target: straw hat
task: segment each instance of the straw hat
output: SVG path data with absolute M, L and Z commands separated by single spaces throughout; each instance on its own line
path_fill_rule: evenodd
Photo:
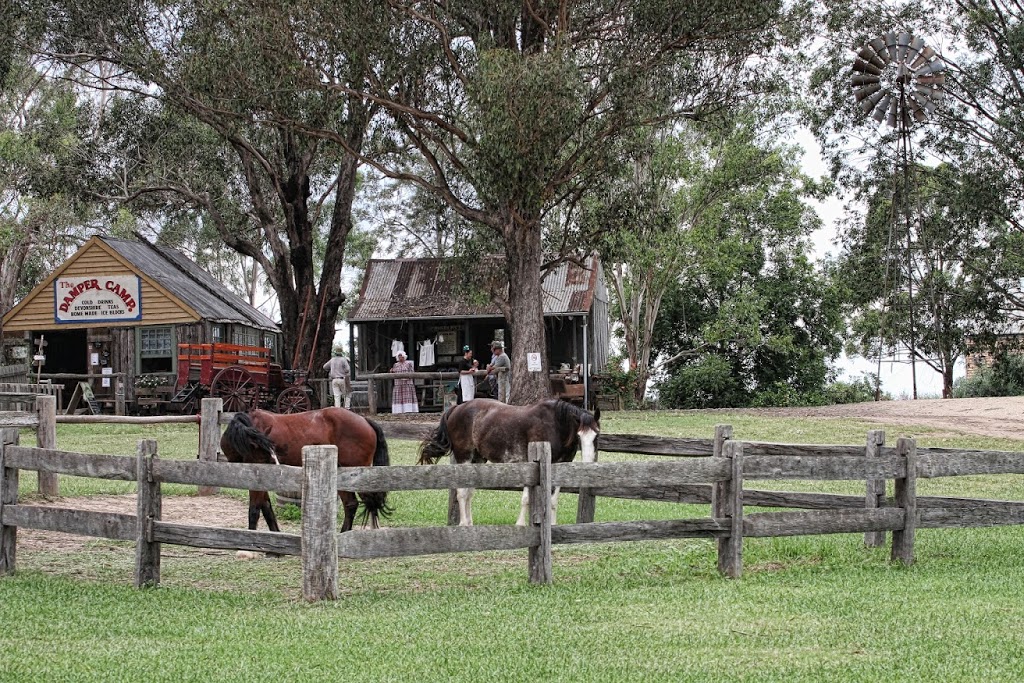
M 491 342 L 491 347 L 492 349 L 496 348 L 500 348 L 503 349 L 504 345 L 502 341 L 496 340 Z

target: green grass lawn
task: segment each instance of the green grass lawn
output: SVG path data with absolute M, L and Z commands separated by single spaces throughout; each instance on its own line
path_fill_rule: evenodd
M 341 600 L 312 605 L 301 602 L 299 558 L 237 560 L 232 553 L 164 546 L 162 587 L 143 591 L 132 589 L 133 545 L 97 539 L 81 551 L 19 553 L 19 573 L 0 581 L 0 681 L 172 681 L 277 679 L 391 681 L 1017 681 L 1024 677 L 1024 528 L 919 531 L 916 564 L 908 569 L 888 562 L 888 549 L 865 549 L 860 535 L 746 540 L 742 580 L 719 577 L 713 541 L 696 540 L 554 547 L 554 586 L 528 585 L 525 551 L 341 562 Z M 608 413 L 602 421 L 605 431 L 711 438 L 715 423 L 733 423 L 736 438 L 801 443 L 863 443 L 869 425 L 845 420 L 779 419 L 723 414 Z M 157 438 L 162 457 L 195 458 L 195 426 L 118 427 L 60 425 L 57 438 L 60 449 L 131 454 L 138 438 Z M 1024 500 L 1021 476 L 918 481 L 919 494 L 963 495 Z M 707 516 L 707 507 L 599 499 L 597 521 Z M 399 492 L 391 526 L 419 526 L 444 524 L 446 492 Z M 1022 450 L 1024 443 L 891 427 L 887 440 L 913 432 L 921 445 Z M 512 524 L 518 512 L 518 493 L 479 491 L 473 501 L 476 524 Z M 62 495 L 132 493 L 134 484 L 61 477 Z M 800 489 L 863 493 L 863 484 L 801 482 Z M 415 459 L 415 443 L 392 441 L 392 462 L 410 465 Z M 559 522 L 573 522 L 576 498 L 565 494 L 560 501 Z M 35 479 L 25 473 L 21 493 L 31 495 Z M 165 494 L 192 495 L 191 487 L 166 487 Z

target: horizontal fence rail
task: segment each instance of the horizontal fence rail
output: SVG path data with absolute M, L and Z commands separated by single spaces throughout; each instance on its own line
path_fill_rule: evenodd
M 14 570 L 16 529 L 23 527 L 137 542 L 137 585 L 159 583 L 160 543 L 302 556 L 305 595 L 312 599 L 337 596 L 336 576 L 317 577 L 326 556 L 349 560 L 457 552 L 528 549 L 531 582 L 549 583 L 551 545 L 705 537 L 719 541 L 719 570 L 737 578 L 742 572 L 742 538 L 865 532 L 865 540 L 893 533 L 892 560 L 911 563 L 916 529 L 1024 524 L 1024 502 L 916 495 L 917 478 L 1024 473 L 1024 452 L 918 448 L 909 438 L 887 447 L 882 432 L 869 432 L 867 446 L 778 444 L 732 440 L 731 428 L 719 427 L 713 440 L 606 434 L 598 438 L 601 451 L 666 456 L 672 460 L 550 464 L 539 449 L 543 444 L 531 444 L 531 462 L 512 464 L 368 467 L 336 469 L 335 447 L 310 447 L 321 465 L 314 484 L 308 467 L 216 462 L 216 439 L 232 414 L 222 412 L 219 399 L 207 399 L 201 418 L 200 460 L 161 460 L 156 455 L 156 442 L 141 442 L 136 456 L 97 455 L 60 451 L 51 436 L 43 448 L 0 444 L 0 574 Z M 468 488 L 531 489 L 530 525 L 514 526 L 395 528 L 332 533 L 337 514 L 304 510 L 303 521 L 320 514 L 320 531 L 303 530 L 303 535 L 180 524 L 161 520 L 160 485 L 173 484 L 258 490 L 320 491 L 316 505 L 337 504 L 336 491 L 370 492 Z M 139 482 L 137 515 L 105 513 L 17 502 L 18 470 Z M 588 495 L 711 505 L 710 516 L 690 519 L 600 522 L 579 518 L 579 523 L 552 526 L 549 507 L 552 487 Z M 859 480 L 868 482 L 867 496 L 761 490 L 747 487 L 750 481 Z M 0 413 L 0 427 L 50 428 L 56 420 L 38 413 Z M 431 425 L 384 422 L 385 433 L 394 438 L 420 438 L 431 431 Z M 895 481 L 895 495 L 886 497 L 884 480 Z M 314 545 L 320 560 L 306 573 Z M 760 511 L 753 508 L 786 508 L 782 511 Z

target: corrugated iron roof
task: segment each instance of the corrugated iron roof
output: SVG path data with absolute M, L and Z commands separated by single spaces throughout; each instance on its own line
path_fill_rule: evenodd
M 503 317 L 500 308 L 494 303 L 475 296 L 468 296 L 460 284 L 463 279 L 463 272 L 440 259 L 373 259 L 368 265 L 357 301 L 347 319 L 350 323 L 395 319 L 478 317 Z M 597 286 L 600 264 L 595 254 L 584 259 L 584 267 L 572 262 L 562 262 L 547 273 L 542 282 L 544 315 L 553 316 L 590 311 Z M 481 272 L 476 281 L 486 280 L 484 270 L 495 265 L 492 259 L 480 264 Z
M 147 276 L 153 279 L 170 292 L 193 308 L 202 318 L 215 322 L 234 323 L 247 325 L 264 330 L 279 331 L 277 324 L 257 309 L 233 293 L 190 259 L 174 249 L 145 242 L 105 237 L 98 237 L 106 244 Z

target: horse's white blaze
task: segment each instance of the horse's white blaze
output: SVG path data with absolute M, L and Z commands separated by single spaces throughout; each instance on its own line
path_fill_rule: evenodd
M 597 431 L 590 429 L 578 432 L 581 446 L 583 462 L 596 462 L 596 439 L 598 435 Z
M 277 456 L 276 451 L 272 450 L 271 449 L 270 454 L 270 455 L 274 463 L 275 464 L 279 465 L 281 464 Z
M 472 526 L 472 520 L 471 503 L 473 492 L 473 488 L 457 488 L 457 498 L 460 516 L 459 526 Z

